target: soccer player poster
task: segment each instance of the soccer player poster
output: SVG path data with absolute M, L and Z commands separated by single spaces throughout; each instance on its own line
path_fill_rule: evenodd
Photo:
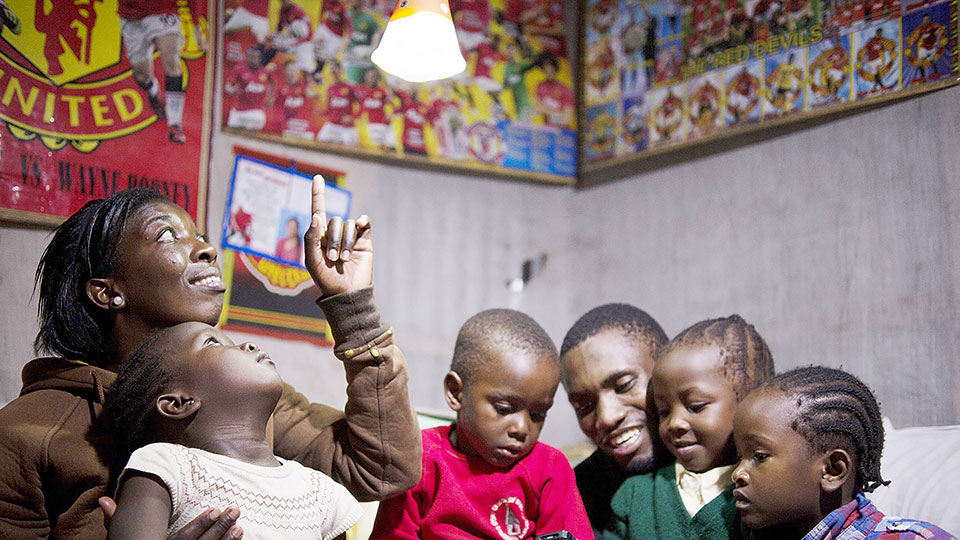
M 923 8 L 903 16 L 903 86 L 906 87 L 943 79 L 950 76 L 954 52 L 950 46 L 948 33 L 950 12 L 950 5 L 947 1 L 931 6 Z
M 618 127 L 616 121 L 617 116 L 616 103 L 611 102 L 606 104 L 596 106 L 587 109 L 586 120 L 586 129 L 587 145 L 585 149 L 585 156 L 588 161 L 612 156 L 615 149 Z
M 594 179 L 617 175 L 624 164 L 690 141 L 708 140 L 750 123 L 793 121 L 828 113 L 832 108 L 889 99 L 906 88 L 915 93 L 959 83 L 958 0 L 618 0 L 618 17 L 612 18 L 610 0 L 587 0 L 582 21 L 584 76 L 580 84 L 587 108 L 580 114 L 584 121 L 591 106 L 612 101 L 618 105 L 616 123 L 622 131 L 612 159 L 595 157 L 580 169 Z M 647 144 L 641 149 L 625 140 L 631 120 L 624 116 L 628 110 L 640 111 L 638 103 L 646 104 Z M 619 76 L 619 94 L 598 91 Z M 713 116 L 715 101 L 723 115 Z M 586 147 L 593 142 L 585 137 L 581 143 Z
M 808 50 L 808 75 L 807 106 L 811 109 L 819 108 L 846 102 L 850 100 L 851 87 L 852 59 L 849 46 L 850 42 L 849 36 L 846 35 L 827 39 L 821 42 L 810 46 Z
M 764 94 L 764 118 L 769 119 L 802 110 L 804 103 L 804 85 L 805 75 L 803 67 L 805 62 L 804 56 L 805 50 L 792 49 L 765 58 L 766 87 Z
M 428 83 L 409 83 L 379 70 L 370 60 L 396 3 L 384 0 L 230 0 L 224 16 L 223 127 L 246 136 L 362 156 L 388 157 L 414 164 L 431 163 L 475 169 L 477 165 L 503 173 L 569 183 L 576 172 L 576 152 L 566 152 L 566 140 L 576 138 L 575 102 L 570 62 L 567 57 L 561 0 L 451 0 L 450 6 L 462 53 L 467 62 L 466 71 L 448 80 Z M 610 86 L 617 91 L 618 80 Z
M 854 34 L 854 47 L 856 49 L 855 64 L 856 99 L 862 99 L 897 90 L 900 86 L 900 56 L 899 52 L 900 22 L 898 18 L 878 26 L 871 27 Z
M 725 118 L 728 126 L 759 121 L 761 108 L 760 100 L 763 89 L 763 60 L 754 60 L 729 67 L 724 71 L 724 79 L 726 87 L 726 97 Z
M 175 0 L 100 0 L 84 2 L 38 0 L 7 0 L 4 4 L 0 37 L 0 118 L 8 135 L 0 138 L 0 214 L 3 218 L 55 224 L 92 199 L 102 198 L 129 187 L 148 186 L 157 188 L 202 224 L 204 219 L 209 128 L 203 110 L 211 102 L 212 63 L 207 62 L 207 3 L 202 0 L 179 2 Z
M 689 81 L 689 102 L 687 106 L 690 118 L 690 128 L 687 139 L 692 140 L 712 135 L 724 126 L 724 117 L 722 107 L 724 100 L 723 92 L 724 88 L 722 71 L 712 71 Z

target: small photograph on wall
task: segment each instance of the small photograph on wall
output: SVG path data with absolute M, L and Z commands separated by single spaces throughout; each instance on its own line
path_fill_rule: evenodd
M 849 51 L 850 37 L 845 35 L 832 38 L 828 38 L 808 47 L 808 70 L 807 109 L 814 109 L 846 102 L 850 100 L 851 88 L 852 58 Z
M 687 107 L 690 119 L 690 128 L 687 139 L 692 140 L 712 135 L 724 126 L 724 117 L 722 107 L 724 100 L 723 92 L 724 86 L 722 71 L 715 70 L 690 80 L 688 84 L 689 90 L 689 102 Z
M 724 78 L 726 90 L 726 96 L 725 119 L 728 126 L 732 126 L 759 121 L 761 108 L 760 102 L 763 89 L 763 59 L 756 59 L 727 68 L 724 72 Z
M 643 96 L 627 97 L 623 102 L 623 113 L 617 150 L 618 154 L 641 151 L 648 146 L 648 108 Z
M 763 113 L 765 120 L 801 111 L 804 105 L 805 57 L 806 49 L 790 49 L 765 58 L 766 89 L 764 95 Z
M 686 85 L 680 84 L 674 86 L 656 89 L 648 93 L 650 101 L 650 117 L 649 138 L 651 147 L 664 145 L 683 141 L 687 128 L 688 121 L 684 105 L 686 94 Z
M 917 84 L 940 80 L 951 75 L 953 57 L 948 34 L 950 11 L 950 4 L 945 2 L 933 6 L 925 7 L 905 15 L 902 20 L 903 27 L 903 86 L 907 87 Z
M 854 47 L 857 51 L 855 58 L 856 99 L 862 99 L 897 90 L 900 86 L 900 51 L 899 42 L 901 21 L 897 19 L 878 26 L 868 28 L 854 34 Z
M 588 161 L 606 158 L 613 156 L 615 150 L 617 138 L 617 102 L 611 102 L 586 109 L 586 135 L 585 156 Z

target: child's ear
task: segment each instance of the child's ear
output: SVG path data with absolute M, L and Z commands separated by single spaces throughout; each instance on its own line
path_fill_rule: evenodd
M 853 472 L 854 466 L 853 461 L 850 455 L 846 450 L 839 448 L 835 448 L 824 453 L 822 459 L 822 466 L 820 484 L 822 490 L 826 492 L 834 492 L 840 489 L 847 481 Z
M 445 398 L 449 407 L 455 412 L 459 412 L 461 405 L 461 396 L 463 388 L 463 383 L 458 373 L 454 371 L 449 371 L 444 378 L 444 386 Z
M 186 394 L 174 392 L 161 395 L 157 399 L 156 404 L 156 408 L 160 415 L 165 418 L 175 420 L 179 420 L 187 418 L 196 413 L 201 406 L 200 400 L 187 396 Z

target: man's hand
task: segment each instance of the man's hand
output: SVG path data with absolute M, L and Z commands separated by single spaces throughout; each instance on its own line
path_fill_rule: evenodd
M 222 514 L 215 509 L 209 509 L 198 516 L 178 531 L 168 537 L 168 540 L 237 540 L 243 537 L 243 530 L 235 524 L 239 516 L 239 510 L 233 507 L 228 507 Z M 103 512 L 105 524 L 107 529 L 116 509 L 116 502 L 111 497 L 100 497 L 98 501 Z
M 322 176 L 317 175 L 313 178 L 312 191 L 312 211 L 311 224 L 304 236 L 305 264 L 314 281 L 320 289 L 323 296 L 327 296 L 369 287 L 372 283 L 372 269 L 373 255 L 369 216 L 363 215 L 356 220 L 343 221 L 338 215 L 327 221 L 325 212 L 324 183 Z

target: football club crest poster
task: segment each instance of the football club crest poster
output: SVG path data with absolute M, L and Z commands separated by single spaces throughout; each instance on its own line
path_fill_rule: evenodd
M 450 4 L 462 52 L 467 61 L 466 71 L 448 80 L 423 84 L 409 83 L 378 70 L 369 59 L 395 6 L 394 0 L 227 0 L 224 13 L 223 128 L 249 136 L 326 150 L 447 166 L 564 183 L 572 182 L 576 173 L 577 140 L 574 91 L 563 25 L 562 0 L 451 0 Z
M 583 171 L 590 172 L 609 164 L 643 157 L 651 151 L 732 134 L 770 122 L 785 122 L 843 106 L 848 107 L 880 98 L 935 89 L 958 82 L 957 0 L 584 0 L 582 93 L 584 100 L 582 140 Z M 608 128 L 613 125 L 618 145 L 605 144 Z
M 158 189 L 200 223 L 204 222 L 209 127 L 203 110 L 210 105 L 213 66 L 206 55 L 208 6 L 206 0 L 144 2 L 140 0 L 0 0 L 0 120 L 5 124 L 0 135 L 0 218 L 55 225 L 88 202 L 130 187 L 149 186 Z

